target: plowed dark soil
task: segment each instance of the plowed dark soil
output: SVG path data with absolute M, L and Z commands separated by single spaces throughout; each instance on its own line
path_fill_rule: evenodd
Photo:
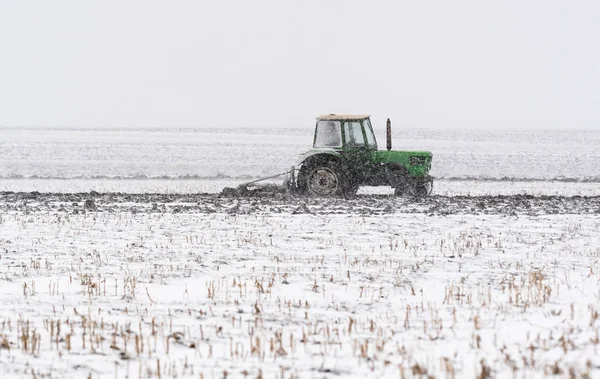
M 511 196 L 433 196 L 419 199 L 384 196 L 357 196 L 351 199 L 333 198 L 314 198 L 296 197 L 284 194 L 250 197 L 228 197 L 212 194 L 152 194 L 84 193 L 64 194 L 28 192 L 24 193 L 2 192 L 0 196 L 0 212 L 57 212 L 64 213 L 111 212 L 122 211 L 150 213 L 217 213 L 250 214 L 284 213 L 295 214 L 309 213 L 318 214 L 370 214 L 415 213 L 433 215 L 466 214 L 544 215 L 551 214 L 600 214 L 600 196 L 580 197 L 515 195 Z

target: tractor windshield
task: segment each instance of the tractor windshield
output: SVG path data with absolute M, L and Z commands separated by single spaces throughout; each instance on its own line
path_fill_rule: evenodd
M 340 121 L 332 121 L 320 120 L 317 124 L 315 132 L 314 147 L 317 148 L 322 148 L 327 147 L 331 148 L 336 147 L 341 147 L 342 145 L 341 125 Z
M 370 148 L 377 149 L 377 145 L 370 121 L 370 119 L 366 118 L 368 119 L 363 120 L 363 124 L 367 141 L 367 143 Z

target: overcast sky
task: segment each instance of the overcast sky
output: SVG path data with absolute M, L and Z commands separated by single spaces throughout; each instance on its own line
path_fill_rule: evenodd
M 326 113 L 370 113 L 379 124 L 389 116 L 400 127 L 459 128 L 600 128 L 600 0 L 513 0 L 366 1 L 362 0 L 272 1 L 125 1 L 22 1 L 0 0 L 0 126 L 128 127 L 272 126 L 313 128 L 315 115 Z

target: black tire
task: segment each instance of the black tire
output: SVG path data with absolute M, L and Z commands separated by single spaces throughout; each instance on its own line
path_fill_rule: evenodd
M 415 197 L 425 197 L 428 195 L 428 191 L 427 187 L 423 184 L 418 184 L 412 188 L 411 194 Z
M 410 186 L 410 180 L 405 171 L 397 167 L 385 170 L 387 175 L 389 184 L 394 190 L 394 196 L 402 196 L 406 195 Z
M 321 164 L 316 164 L 308 168 L 305 183 L 306 183 L 307 193 L 312 196 L 325 197 L 339 196 L 343 194 L 344 182 L 343 182 L 339 166 L 333 163 L 325 163 Z
M 433 180 L 434 179 L 430 178 L 424 181 L 421 180 L 416 183 L 413 187 L 412 191 L 412 195 L 416 197 L 424 197 L 428 196 L 432 193 L 433 189 Z

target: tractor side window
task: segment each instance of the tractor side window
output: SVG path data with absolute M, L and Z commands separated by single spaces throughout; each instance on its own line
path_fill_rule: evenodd
M 345 123 L 344 133 L 345 135 L 346 146 L 352 147 L 363 146 L 365 145 L 364 137 L 362 132 L 362 128 L 360 122 L 356 121 L 349 121 Z
M 372 148 L 377 148 L 377 145 L 370 121 L 369 119 L 364 119 L 363 122 L 364 127 L 367 140 L 368 146 Z
M 315 135 L 314 148 L 330 147 L 342 147 L 341 124 L 339 121 L 330 121 L 320 120 L 317 124 Z

